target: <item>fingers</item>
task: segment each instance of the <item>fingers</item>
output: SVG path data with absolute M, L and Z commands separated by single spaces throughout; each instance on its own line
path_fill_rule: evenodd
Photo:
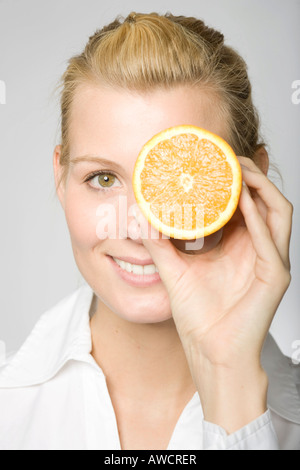
M 256 205 L 250 194 L 249 190 L 244 184 L 243 186 L 239 203 L 249 234 L 250 234 L 253 246 L 259 258 L 267 262 L 271 259 L 279 261 L 281 259 L 278 251 L 274 243 L 269 229 L 258 210 Z
M 288 269 L 290 265 L 289 258 L 289 250 L 292 221 L 292 215 L 293 209 L 291 204 L 282 194 L 278 189 L 260 170 L 250 158 L 238 157 L 242 167 L 243 179 L 247 186 L 255 192 L 252 198 L 261 217 L 256 219 L 256 222 L 260 227 L 263 220 L 266 226 L 282 260 Z M 246 195 L 246 202 L 248 209 L 251 204 Z M 243 213 L 245 219 L 247 214 Z M 255 211 L 255 206 L 252 210 Z
M 286 212 L 287 207 L 291 206 L 290 202 L 288 201 L 278 189 L 264 174 L 255 164 L 251 159 L 244 157 L 238 157 L 242 168 L 243 178 L 246 183 L 250 188 L 254 188 L 257 192 L 262 198 L 268 208 L 279 213 Z

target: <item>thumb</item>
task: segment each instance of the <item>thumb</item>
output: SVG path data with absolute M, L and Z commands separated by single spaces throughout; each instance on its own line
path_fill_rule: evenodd
M 134 216 L 140 228 L 141 239 L 144 245 L 151 257 L 159 272 L 159 274 L 168 291 L 172 290 L 187 268 L 187 264 L 178 250 L 177 250 L 168 237 L 157 231 L 145 218 L 137 207 L 134 212 Z

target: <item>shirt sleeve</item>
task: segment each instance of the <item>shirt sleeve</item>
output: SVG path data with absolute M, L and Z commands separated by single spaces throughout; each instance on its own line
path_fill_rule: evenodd
M 204 438 L 203 445 L 204 450 L 280 450 L 277 436 L 272 422 L 270 410 L 267 410 L 265 413 L 241 429 L 229 435 L 226 432 L 222 427 L 203 420 L 203 434 Z

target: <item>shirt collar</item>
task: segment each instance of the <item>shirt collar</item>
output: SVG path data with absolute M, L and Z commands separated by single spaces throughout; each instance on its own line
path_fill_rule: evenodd
M 54 307 L 42 315 L 27 339 L 18 351 L 0 372 L 0 387 L 22 387 L 40 384 L 53 377 L 63 366 L 67 361 L 74 359 L 92 362 L 93 358 L 90 354 L 92 348 L 89 316 L 93 298 L 93 290 L 85 285 L 61 301 Z
M 91 355 L 92 346 L 90 326 L 90 314 L 94 296 L 93 291 L 88 285 L 84 285 L 41 316 L 40 319 L 23 345 L 9 363 L 0 369 L 0 387 L 5 388 L 25 387 L 40 384 L 50 379 L 70 360 L 76 360 L 88 362 L 99 368 Z M 269 378 L 268 407 L 284 418 L 300 425 L 300 398 L 292 368 L 294 368 L 289 358 L 283 355 L 271 335 L 268 334 L 262 353 L 262 364 Z

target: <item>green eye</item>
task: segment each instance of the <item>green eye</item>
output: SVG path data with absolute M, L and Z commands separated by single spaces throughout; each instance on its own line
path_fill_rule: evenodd
M 85 181 L 89 183 L 89 185 L 98 190 L 107 190 L 111 188 L 113 189 L 117 187 L 121 187 L 121 184 L 118 178 L 112 173 L 103 171 L 104 172 L 99 172 L 95 173 L 88 177 Z
M 112 186 L 115 182 L 116 178 L 114 175 L 110 174 L 100 174 L 98 177 L 98 182 L 100 186 L 105 187 L 107 188 Z

